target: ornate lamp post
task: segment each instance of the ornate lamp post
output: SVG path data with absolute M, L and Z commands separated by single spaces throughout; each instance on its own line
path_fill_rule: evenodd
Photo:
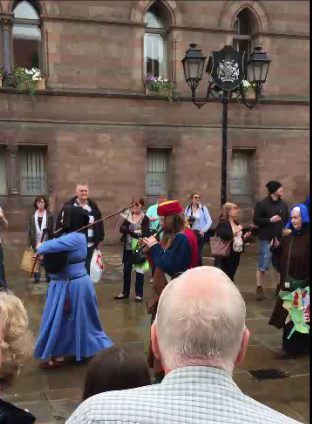
M 184 71 L 185 79 L 192 91 L 192 102 L 200 109 L 208 102 L 210 97 L 217 98 L 221 98 L 223 106 L 222 123 L 222 155 L 221 178 L 221 206 L 226 203 L 227 193 L 227 135 L 228 103 L 231 101 L 236 101 L 240 100 L 248 108 L 253 109 L 261 97 L 262 88 L 266 81 L 270 65 L 270 61 L 266 53 L 262 52 L 261 47 L 256 47 L 250 57 L 247 66 L 248 81 L 255 92 L 255 101 L 251 104 L 246 98 L 245 93 L 246 89 L 243 82 L 245 77 L 243 68 L 244 54 L 238 52 L 231 46 L 225 46 L 219 51 L 213 51 L 208 61 L 206 72 L 210 75 L 210 79 L 205 100 L 201 102 L 196 99 L 196 90 L 203 76 L 203 72 L 206 58 L 196 44 L 190 44 L 190 48 L 188 49 L 182 62 Z

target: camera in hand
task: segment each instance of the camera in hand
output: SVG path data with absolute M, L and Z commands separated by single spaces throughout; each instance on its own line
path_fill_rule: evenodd
M 193 225 L 195 221 L 195 217 L 194 216 L 190 216 L 188 219 L 190 226 L 192 226 Z

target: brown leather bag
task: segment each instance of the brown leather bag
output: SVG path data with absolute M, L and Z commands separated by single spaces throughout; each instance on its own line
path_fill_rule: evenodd
M 230 255 L 230 247 L 232 240 L 224 240 L 217 236 L 213 237 L 211 237 L 210 240 L 211 253 L 213 257 L 229 257 Z

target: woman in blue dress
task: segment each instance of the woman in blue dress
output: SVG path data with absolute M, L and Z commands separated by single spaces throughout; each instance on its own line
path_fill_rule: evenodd
M 98 313 L 96 295 L 93 284 L 86 270 L 85 263 L 87 256 L 87 232 L 74 232 L 90 222 L 87 213 L 80 207 L 73 206 L 65 209 L 63 217 L 63 234 L 58 238 L 47 241 L 37 246 L 37 253 L 45 256 L 45 261 L 51 272 L 50 274 L 51 280 L 48 287 L 39 335 L 34 348 L 34 356 L 43 360 L 40 365 L 41 368 L 56 368 L 66 364 L 65 356 L 74 356 L 78 362 L 83 358 L 91 357 L 104 348 L 111 346 L 112 342 L 102 330 Z M 57 269 L 64 256 L 67 264 L 61 271 Z

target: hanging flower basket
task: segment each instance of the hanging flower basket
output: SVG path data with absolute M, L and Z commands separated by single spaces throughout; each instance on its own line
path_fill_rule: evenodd
M 243 80 L 241 84 L 241 88 L 244 93 L 245 97 L 247 98 L 251 98 L 252 96 L 253 88 L 252 84 L 247 81 L 248 80 Z

